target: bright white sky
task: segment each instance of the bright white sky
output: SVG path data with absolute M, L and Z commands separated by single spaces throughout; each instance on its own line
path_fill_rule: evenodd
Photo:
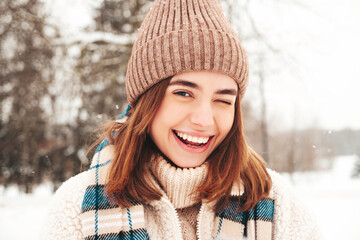
M 331 130 L 349 127 L 360 129 L 360 93 L 360 66 L 359 62 L 360 50 L 360 1 L 354 0 L 307 0 L 297 1 L 307 6 L 301 7 L 288 1 L 265 1 L 258 0 L 258 4 L 253 6 L 251 10 L 257 21 L 259 29 L 266 33 L 274 47 L 281 50 L 286 55 L 296 59 L 292 61 L 279 61 L 275 56 L 265 63 L 271 69 L 265 79 L 267 104 L 269 108 L 268 119 L 273 126 L 281 128 L 285 126 L 301 128 L 308 126 L 316 126 Z M 259 108 L 259 96 L 256 74 L 250 77 L 250 85 L 246 99 L 252 102 Z M 249 46 L 250 51 L 259 46 Z M 274 2 L 278 3 L 275 7 Z
M 309 126 L 316 126 L 331 130 L 340 129 L 345 127 L 360 129 L 360 60 L 360 0 L 303 0 L 298 2 L 308 7 L 300 7 L 285 0 L 274 1 L 256 0 L 251 9 L 257 21 L 258 27 L 268 35 L 273 46 L 282 49 L 286 56 L 296 59 L 287 65 L 286 59 L 279 63 L 275 58 L 265 63 L 269 66 L 271 74 L 266 75 L 266 98 L 269 109 L 268 118 L 272 125 L 283 127 L 294 127 L 301 128 Z M 96 0 L 52 0 L 46 2 L 57 24 L 63 27 L 65 36 L 72 36 L 88 25 L 92 23 L 92 7 L 96 6 L 102 1 Z M 252 102 L 255 109 L 259 109 L 259 97 L 256 77 L 251 74 L 249 88 L 244 100 Z M 252 46 L 244 46 L 251 51 Z M 250 64 L 250 71 L 254 69 Z M 277 1 L 282 3 L 276 5 Z

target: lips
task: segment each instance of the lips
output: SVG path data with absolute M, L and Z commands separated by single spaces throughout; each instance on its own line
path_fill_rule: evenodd
M 186 133 L 173 130 L 174 135 L 176 136 L 178 140 L 190 147 L 195 148 L 200 148 L 206 145 L 207 145 L 212 138 L 214 136 L 194 136 Z

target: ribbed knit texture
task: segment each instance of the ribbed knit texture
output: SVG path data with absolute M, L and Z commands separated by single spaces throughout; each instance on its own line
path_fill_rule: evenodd
M 241 98 L 246 90 L 248 75 L 248 66 L 247 57 L 238 37 L 231 27 L 224 15 L 218 0 L 155 0 L 140 28 L 136 39 L 134 43 L 131 56 L 129 60 L 126 76 L 126 88 L 128 101 L 131 106 L 135 104 L 139 96 L 156 83 L 166 78 L 183 72 L 204 70 L 221 72 L 230 76 L 238 83 Z
M 181 227 L 183 238 L 185 240 L 196 240 L 197 217 L 202 203 L 196 200 L 196 193 L 197 187 L 201 185 L 205 179 L 207 174 L 207 164 L 204 164 L 196 168 L 178 168 L 171 165 L 168 161 L 161 157 L 153 159 L 150 165 L 150 169 L 161 186 L 165 193 L 176 209 L 181 223 Z
M 176 209 L 177 213 L 178 213 L 181 224 L 182 235 L 184 239 L 185 240 L 195 240 L 197 239 L 196 234 L 197 218 L 199 214 L 201 203 L 198 203 L 193 206 L 185 208 L 181 208 Z
M 159 158 L 154 159 L 150 165 L 151 170 L 175 208 L 185 208 L 193 205 L 197 203 L 196 198 L 196 193 L 197 187 L 201 185 L 205 179 L 207 174 L 207 164 L 203 164 L 199 167 L 195 168 L 178 168 L 173 166 L 161 157 L 157 157 Z
M 201 203 L 199 203 L 192 206 L 185 208 L 180 209 L 176 209 L 180 220 L 181 222 L 181 226 L 183 238 L 185 240 L 196 240 L 197 238 L 196 234 L 197 220 L 201 205 Z

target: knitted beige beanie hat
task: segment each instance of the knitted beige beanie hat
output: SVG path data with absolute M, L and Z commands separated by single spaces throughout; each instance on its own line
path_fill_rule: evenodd
M 134 43 L 131 56 L 128 63 L 126 78 L 126 87 L 128 102 L 133 107 L 139 96 L 155 84 L 164 79 L 183 72 L 204 70 L 220 72 L 226 74 L 234 79 L 238 84 L 241 98 L 246 90 L 248 75 L 248 64 L 246 54 L 240 43 L 239 39 L 224 15 L 218 0 L 155 0 L 140 28 L 136 39 Z

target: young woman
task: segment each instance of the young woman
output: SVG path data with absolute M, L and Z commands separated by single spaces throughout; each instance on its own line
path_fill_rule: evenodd
M 60 187 L 54 198 L 44 232 L 43 239 L 246 239 L 263 240 L 278 239 L 318 239 L 317 229 L 309 215 L 276 173 L 266 169 L 262 159 L 245 143 L 240 104 L 247 85 L 248 71 L 247 58 L 238 38 L 225 18 L 217 0 L 162 0 L 154 2 L 141 27 L 134 45 L 126 76 L 126 89 L 130 106 L 122 118 L 108 126 L 105 138 L 97 148 L 90 169 L 70 179 Z

